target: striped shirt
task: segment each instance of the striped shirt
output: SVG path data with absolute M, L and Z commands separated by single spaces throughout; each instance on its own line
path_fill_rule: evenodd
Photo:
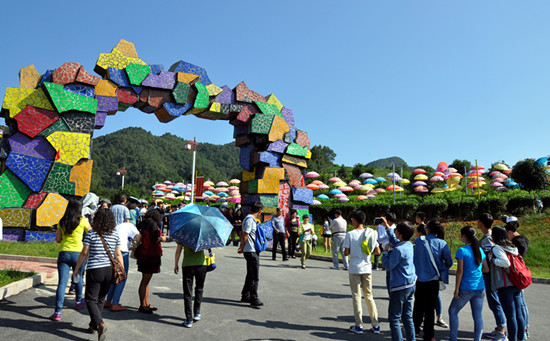
M 111 266 L 110 259 L 104 247 L 102 242 L 97 233 L 92 229 L 90 232 L 86 234 L 84 239 L 83 244 L 91 246 L 90 247 L 88 259 L 87 269 L 91 269 Z M 118 234 L 115 230 L 110 234 L 103 236 L 109 248 L 113 257 L 115 257 L 115 248 L 120 246 L 120 239 Z

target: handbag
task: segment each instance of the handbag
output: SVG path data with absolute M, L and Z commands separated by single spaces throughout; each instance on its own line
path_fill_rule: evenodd
M 208 256 L 205 257 L 206 261 L 207 268 L 207 272 L 210 272 L 216 269 L 215 259 L 215 255 L 216 254 L 212 253 L 211 249 L 208 249 Z
M 430 246 L 427 240 L 423 235 L 421 238 L 424 242 L 429 254 L 431 262 L 434 267 L 439 278 L 439 290 L 442 291 L 446 289 L 446 287 L 445 283 L 441 280 L 441 276 L 438 268 L 436 263 Z
M 130 253 L 129 257 L 137 260 L 136 249 L 137 249 L 139 245 L 137 243 L 137 237 L 135 237 L 130 241 L 130 245 L 129 247 Z
M 126 280 L 126 274 L 124 270 L 123 265 L 115 259 L 114 258 L 111 253 L 103 237 L 104 236 L 102 236 L 98 234 L 99 238 L 100 238 L 112 264 L 114 273 L 112 283 L 114 284 L 118 284 Z

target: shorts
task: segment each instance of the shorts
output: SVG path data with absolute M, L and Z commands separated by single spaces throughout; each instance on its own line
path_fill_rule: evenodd
M 322 236 L 327 238 L 331 238 L 332 234 L 322 234 Z

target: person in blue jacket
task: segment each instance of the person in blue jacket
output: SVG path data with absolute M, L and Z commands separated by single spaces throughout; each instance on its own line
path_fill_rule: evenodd
M 444 228 L 438 220 L 431 220 L 426 226 L 426 231 L 427 235 L 415 239 L 414 243 L 414 263 L 416 271 L 417 279 L 413 317 L 416 334 L 420 333 L 420 327 L 423 322 L 423 340 L 431 341 L 434 337 L 434 322 L 435 316 L 434 312 L 438 301 L 439 285 L 440 280 L 447 284 L 449 281 L 449 270 L 453 263 L 452 257 L 448 246 L 444 239 Z
M 406 337 L 408 341 L 415 341 L 415 333 L 412 312 L 412 305 L 416 280 L 415 267 L 413 259 L 413 246 L 409 241 L 414 233 L 414 226 L 409 222 L 405 221 L 397 224 L 395 230 L 391 232 L 390 243 L 386 245 L 384 254 L 382 258 L 382 262 L 386 270 L 390 273 L 388 285 L 389 297 L 389 301 L 388 318 L 390 325 L 391 336 L 393 341 L 403 341 L 400 319 L 405 329 Z M 393 250 L 389 251 L 392 246 Z

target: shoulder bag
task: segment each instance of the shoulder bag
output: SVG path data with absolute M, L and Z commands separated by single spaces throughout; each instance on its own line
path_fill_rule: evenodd
M 112 282 L 114 283 L 112 284 L 118 284 L 126 280 L 126 274 L 124 270 L 123 265 L 116 260 L 112 255 L 103 237 L 104 236 L 102 236 L 98 234 L 99 238 L 100 238 L 113 266 L 114 273 Z
M 421 240 L 423 240 L 428 251 L 428 252 L 431 262 L 435 269 L 438 277 L 439 277 L 439 290 L 442 291 L 446 289 L 446 287 L 445 283 L 441 280 L 441 276 L 438 268 L 433 255 L 431 248 L 427 239 L 423 236 L 422 235 Z

